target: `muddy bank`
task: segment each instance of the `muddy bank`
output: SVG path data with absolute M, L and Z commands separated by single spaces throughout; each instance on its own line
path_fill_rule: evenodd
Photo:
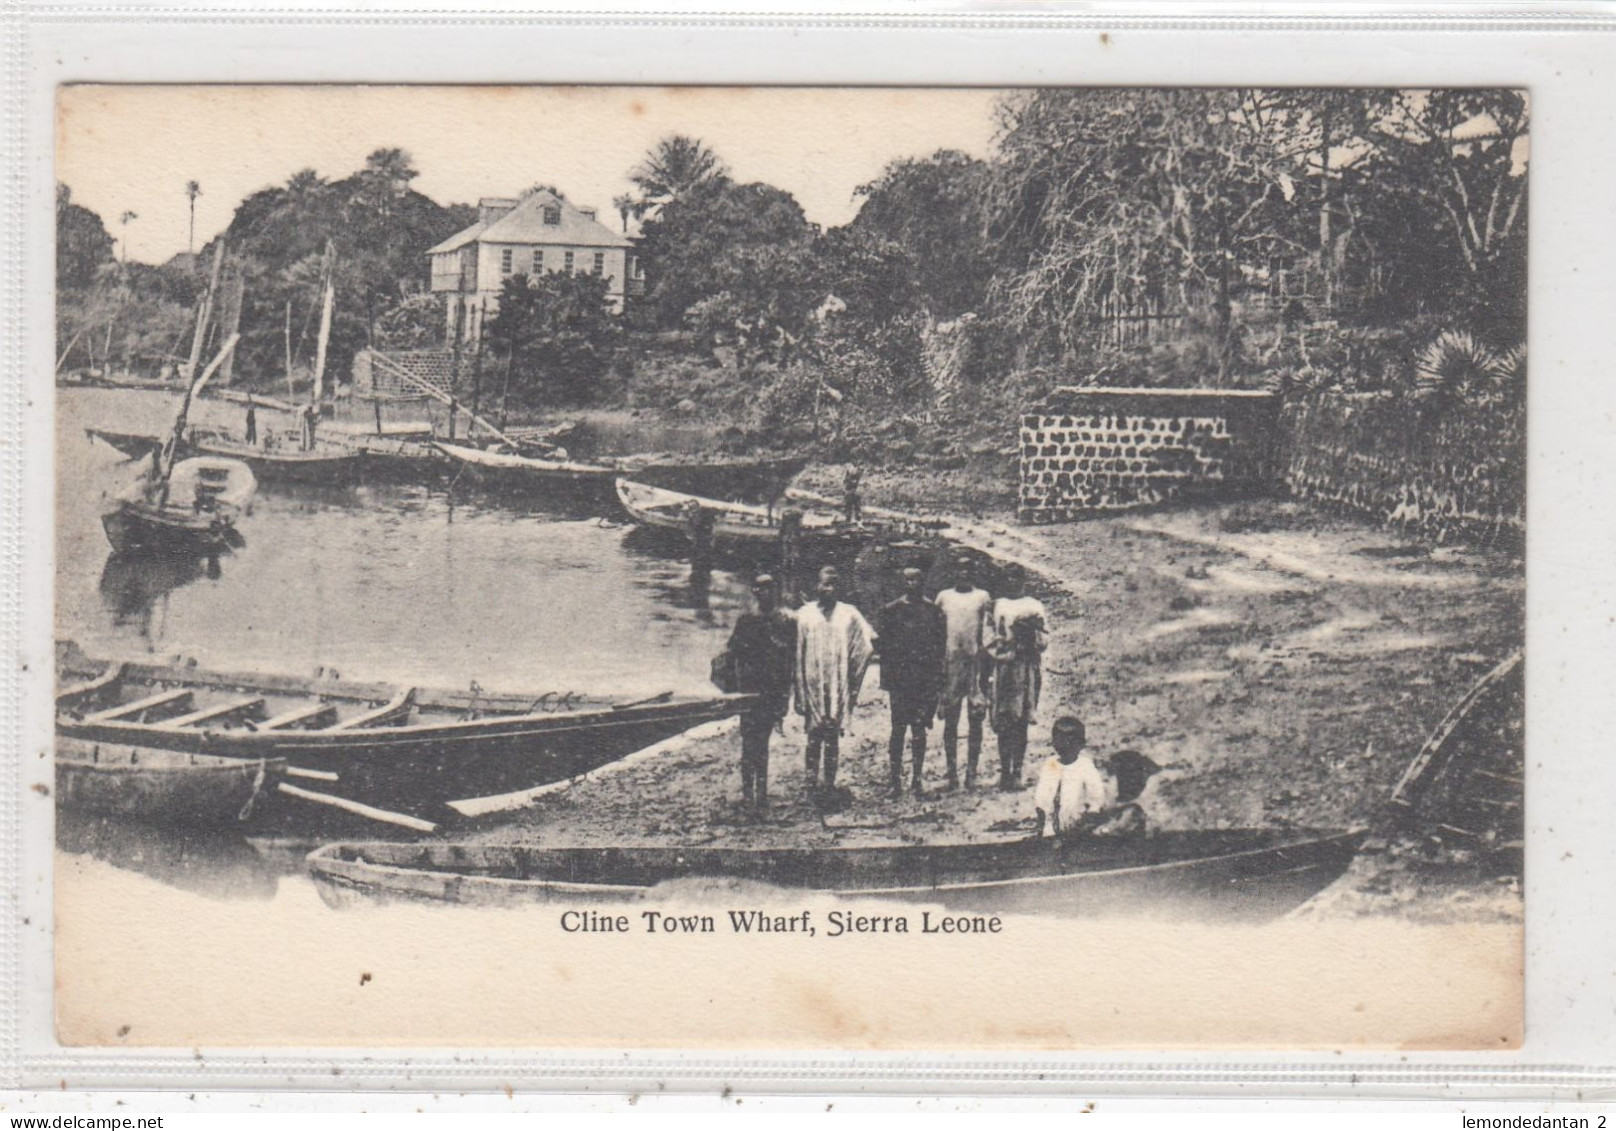
M 1427 733 L 1491 662 L 1521 641 L 1524 583 L 1517 562 L 1453 549 L 1429 551 L 1371 527 L 1274 500 L 1035 528 L 982 525 L 975 532 L 1039 571 L 1051 625 L 1044 698 L 1028 759 L 1029 782 L 1048 747 L 1048 725 L 1062 713 L 1082 716 L 1096 747 L 1140 750 L 1165 767 L 1141 799 L 1158 828 L 1369 825 Z M 809 845 L 972 841 L 1021 835 L 1031 830 L 1031 790 L 945 793 L 940 727 L 933 727 L 925 798 L 885 799 L 887 704 L 876 667 L 843 744 L 841 780 L 855 800 L 844 812 L 823 816 L 803 797 L 802 729 L 794 715 L 773 742 L 770 819 L 757 824 L 739 806 L 738 740 L 732 731 L 689 741 L 543 797 L 510 819 L 466 839 L 574 844 Z M 1327 905 L 1343 914 L 1403 910 L 1445 918 L 1518 916 L 1519 891 L 1460 860 L 1427 861 L 1405 846 L 1372 846 Z M 994 778 L 996 750 L 990 729 L 984 754 L 984 783 Z

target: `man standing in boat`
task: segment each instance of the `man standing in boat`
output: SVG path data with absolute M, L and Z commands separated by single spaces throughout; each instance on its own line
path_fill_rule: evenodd
M 758 695 L 757 704 L 740 718 L 742 791 L 744 803 L 761 818 L 766 812 L 770 733 L 779 725 L 789 708 L 796 655 L 797 624 L 791 614 L 781 609 L 776 579 L 767 574 L 760 574 L 752 585 L 757 610 L 738 615 L 727 649 L 734 678 L 733 691 Z
M 967 790 L 975 785 L 982 747 L 988 705 L 989 661 L 986 646 L 992 634 L 992 595 L 974 584 L 972 561 L 962 553 L 954 559 L 955 585 L 937 594 L 936 604 L 945 616 L 946 634 L 943 686 L 938 709 L 944 724 L 943 741 L 947 763 L 948 789 L 958 788 L 957 754 L 960 716 L 963 708 L 968 726 L 965 783 Z
M 797 640 L 794 690 L 797 710 L 803 716 L 806 733 L 806 787 L 810 795 L 833 796 L 839 757 L 839 740 L 843 727 L 851 717 L 873 651 L 876 634 L 858 609 L 838 599 L 840 579 L 835 567 L 825 567 L 819 573 L 816 598 L 796 612 Z
M 910 738 L 913 794 L 922 795 L 927 730 L 935 716 L 942 683 L 945 636 L 944 613 L 924 595 L 925 576 L 920 569 L 910 568 L 903 570 L 904 594 L 883 608 L 879 619 L 881 683 L 889 695 L 891 728 L 889 737 L 890 797 L 901 798 L 903 786 L 903 750 L 906 733 Z

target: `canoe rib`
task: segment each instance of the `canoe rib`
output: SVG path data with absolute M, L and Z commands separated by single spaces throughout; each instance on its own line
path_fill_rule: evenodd
M 142 715 L 150 710 L 180 704 L 182 709 L 188 709 L 194 698 L 193 690 L 183 688 L 161 692 L 133 702 L 120 705 L 87 715 L 83 721 L 90 723 L 125 721 L 132 716 Z
M 382 706 L 349 718 L 325 728 L 325 732 L 339 732 L 367 728 L 381 725 L 408 712 L 414 701 L 416 693 L 416 688 L 408 688 Z

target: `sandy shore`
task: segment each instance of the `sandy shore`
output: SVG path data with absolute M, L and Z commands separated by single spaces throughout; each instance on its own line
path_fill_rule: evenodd
M 1028 781 L 1048 749 L 1048 724 L 1064 713 L 1082 716 L 1097 747 L 1139 749 L 1166 767 L 1141 799 L 1156 827 L 1368 826 L 1427 733 L 1481 673 L 1520 639 L 1525 587 L 1517 564 L 1461 550 L 1427 550 L 1372 527 L 1287 503 L 1261 500 L 1031 529 L 987 519 L 971 523 L 970 540 L 1036 571 L 1051 621 L 1044 698 L 1027 759 Z M 855 798 L 846 811 L 823 816 L 804 800 L 803 731 L 794 715 L 772 742 L 770 818 L 757 823 L 739 805 L 738 739 L 732 726 L 615 766 L 569 788 L 554 790 L 498 824 L 458 839 L 578 844 L 809 845 L 969 841 L 1020 836 L 1032 829 L 1031 791 L 995 791 L 996 747 L 989 729 L 982 782 L 974 792 L 945 792 L 940 724 L 932 729 L 925 797 L 887 801 L 887 700 L 875 668 L 844 740 L 840 778 Z M 1375 842 L 1325 902 L 1332 912 L 1369 913 L 1397 909 L 1439 918 L 1518 917 L 1519 889 L 1457 860 L 1425 860 L 1404 845 Z

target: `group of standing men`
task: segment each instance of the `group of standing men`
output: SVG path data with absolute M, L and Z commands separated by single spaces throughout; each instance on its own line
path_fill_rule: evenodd
M 727 651 L 733 690 L 758 695 L 757 703 L 741 718 L 742 799 L 760 811 L 766 806 L 769 737 L 794 703 L 806 729 L 806 787 L 812 796 L 828 797 L 835 791 L 841 736 L 852 715 L 870 661 L 879 653 L 882 685 L 890 697 L 890 795 L 903 793 L 905 741 L 909 746 L 913 793 L 922 794 L 928 730 L 936 719 L 942 719 L 948 789 L 959 788 L 958 743 L 961 714 L 967 723 L 966 788 L 975 786 L 987 721 L 997 734 L 1001 790 L 1020 788 L 1027 741 L 1041 691 L 1041 659 L 1047 640 L 1043 605 L 1011 583 L 1008 594 L 998 599 L 976 585 L 969 559 L 955 558 L 956 584 L 928 600 L 921 570 L 904 570 L 902 596 L 882 608 L 873 627 L 856 607 L 840 599 L 840 576 L 834 568 L 821 569 L 813 600 L 793 612 L 783 608 L 774 577 L 760 574 L 753 586 L 757 609 L 738 617 Z

